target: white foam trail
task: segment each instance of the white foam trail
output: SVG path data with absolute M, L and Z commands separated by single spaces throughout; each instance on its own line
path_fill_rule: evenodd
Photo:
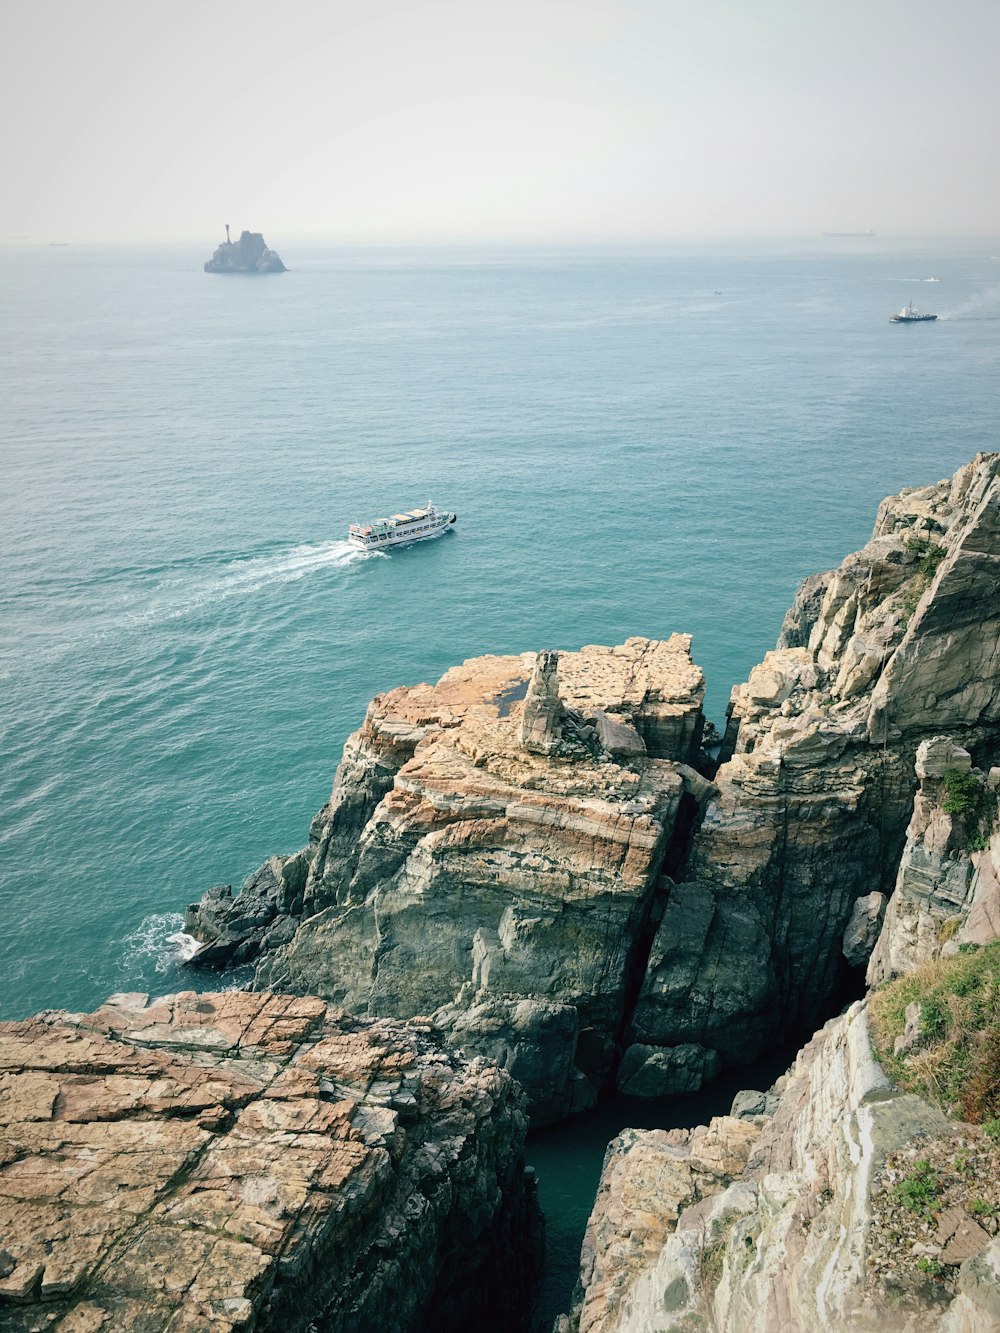
M 253 558 L 232 563 L 202 590 L 206 595 L 212 597 L 226 597 L 256 590 L 271 584 L 294 581 L 319 570 L 346 566 L 363 557 L 365 553 L 351 546 L 345 541 L 333 541 L 314 545 L 302 545 L 282 554 Z
M 383 552 L 368 553 L 351 546 L 347 541 L 340 540 L 311 545 L 302 545 L 282 553 L 232 562 L 216 575 L 193 581 L 185 588 L 172 585 L 170 596 L 163 600 L 155 599 L 136 619 L 153 620 L 175 618 L 204 605 L 254 593 L 268 586 L 296 581 L 319 571 L 346 567 L 358 561 L 376 556 L 386 558 Z
M 117 610 L 110 605 L 94 608 L 93 619 L 99 623 L 81 622 L 80 632 L 57 643 L 44 643 L 36 650 L 22 653 L 18 665 L 42 661 L 49 665 L 82 648 L 115 640 L 116 636 L 143 632 L 157 623 L 180 618 L 203 607 L 235 597 L 248 596 L 268 586 L 292 582 L 324 570 L 346 568 L 359 561 L 390 559 L 385 551 L 368 552 L 353 548 L 345 539 L 309 545 L 301 545 L 279 553 L 233 561 L 216 570 L 182 572 L 161 580 L 151 592 L 128 594 L 133 606 Z M 18 674 L 13 667 L 5 664 L 0 670 L 0 681 Z

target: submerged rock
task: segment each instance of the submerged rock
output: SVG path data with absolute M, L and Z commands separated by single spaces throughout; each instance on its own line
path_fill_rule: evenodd
M 526 1121 L 511 1077 L 486 1061 L 460 1062 L 417 1028 L 345 1015 L 318 999 L 232 992 L 218 995 L 114 996 L 93 1015 L 48 1013 L 0 1029 L 0 1326 L 15 1333 L 42 1330 L 232 1331 L 337 1331 L 492 1328 L 497 1333 L 522 1327 L 541 1234 L 533 1187 L 521 1157 Z
M 662 1097 L 698 1091 L 703 1083 L 711 1081 L 719 1072 L 721 1063 L 718 1053 L 694 1044 L 688 1044 L 670 1048 L 646 1046 L 634 1044 L 628 1048 L 618 1070 L 617 1081 L 618 1090 L 625 1095 L 640 1097 Z
M 229 239 L 229 229 L 227 225 L 227 240 L 218 246 L 210 260 L 203 265 L 205 273 L 242 274 L 284 273 L 286 269 L 278 254 L 266 246 L 262 234 L 243 230 L 238 241 L 234 242 Z

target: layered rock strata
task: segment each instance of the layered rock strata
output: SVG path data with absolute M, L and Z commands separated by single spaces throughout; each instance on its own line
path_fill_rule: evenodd
M 497 1058 L 525 1084 L 539 1120 L 588 1104 L 613 1072 L 627 1091 L 655 1097 L 695 1086 L 725 1063 L 750 1062 L 768 1043 L 818 1025 L 845 984 L 857 985 L 878 937 L 896 929 L 902 895 L 883 923 L 912 814 L 917 749 L 943 732 L 984 775 L 1000 754 L 1000 454 L 982 454 L 951 479 L 884 500 L 870 542 L 835 570 L 805 581 L 775 649 L 733 693 L 721 765 L 711 782 L 698 771 L 702 683 L 683 636 L 563 654 L 476 659 L 446 674 L 438 684 L 394 691 L 373 701 L 364 727 L 347 742 L 330 803 L 315 819 L 307 849 L 263 866 L 234 899 L 228 886 L 211 891 L 189 914 L 189 930 L 203 942 L 195 963 L 259 960 L 256 985 L 319 993 L 357 1012 L 433 1016 L 450 1041 Z
M 487 1062 L 460 1063 L 417 1027 L 353 1018 L 316 999 L 233 992 L 218 995 L 116 996 L 90 1016 L 50 1012 L 20 1023 L 0 1023 L 0 1327 L 13 1333 L 99 1333 L 128 1328 L 143 1333 L 325 1330 L 519 1328 L 522 1298 L 536 1265 L 539 1231 L 534 1195 L 520 1158 L 526 1121 L 512 1079 Z
M 660 1132 L 629 1131 L 610 1149 L 581 1261 L 581 1288 L 573 1312 L 561 1322 L 561 1333 L 649 1333 L 705 1327 L 755 1333 L 786 1329 L 801 1333 L 933 1329 L 982 1333 L 1000 1327 L 1000 1241 L 960 1208 L 923 1227 L 911 1212 L 905 1216 L 903 1241 L 881 1234 L 881 1215 L 906 1169 L 927 1155 L 970 1161 L 978 1131 L 956 1124 L 920 1098 L 894 1090 L 870 1051 L 865 1005 L 858 1003 L 844 1016 L 832 1021 L 804 1048 L 764 1115 L 748 1113 L 740 1148 L 719 1174 L 735 1176 L 726 1187 L 712 1190 L 708 1176 L 695 1187 L 684 1173 L 683 1150 Z M 935 1279 L 940 1266 L 921 1255 L 939 1256 L 958 1269 L 951 1290 Z M 726 1138 L 732 1121 L 718 1120 L 704 1137 Z M 890 1259 L 879 1250 L 886 1242 L 895 1247 Z M 635 1200 L 634 1212 L 612 1203 Z
M 867 979 L 872 987 L 941 955 L 954 953 L 964 944 L 985 944 L 1000 934 L 1000 828 L 997 811 L 1000 768 L 986 773 L 973 769 L 970 753 L 947 735 L 922 742 L 917 751 L 916 770 L 919 786 L 894 889 L 877 943 L 869 961 Z
M 630 1030 L 639 1046 L 699 1045 L 728 1061 L 749 1060 L 780 1032 L 821 1022 L 849 967 L 864 968 L 879 933 L 884 902 L 893 890 L 912 804 L 916 750 L 944 728 L 985 772 L 994 763 L 1000 739 L 1000 454 L 983 454 L 946 481 L 891 497 L 879 509 L 872 540 L 834 571 L 807 579 L 786 620 L 779 644 L 733 693 L 723 757 L 686 874 L 664 893 L 664 909 Z M 965 874 L 957 862 L 947 873 Z
M 439 683 L 395 690 L 372 701 L 363 728 L 348 740 L 329 803 L 313 821 L 310 844 L 294 857 L 269 861 L 234 900 L 228 888 L 213 890 L 188 913 L 187 928 L 204 943 L 194 962 L 241 961 L 259 955 L 255 986 L 321 995 L 355 1012 L 400 1016 L 429 1015 L 448 1043 L 498 1059 L 525 1086 L 539 1122 L 591 1103 L 614 1067 L 617 1041 L 639 985 L 655 920 L 661 871 L 681 865 L 694 812 L 712 788 L 693 768 L 701 736 L 702 672 L 691 662 L 689 637 L 676 635 L 663 642 L 635 638 L 616 648 L 586 647 L 577 653 L 477 658 L 446 673 Z

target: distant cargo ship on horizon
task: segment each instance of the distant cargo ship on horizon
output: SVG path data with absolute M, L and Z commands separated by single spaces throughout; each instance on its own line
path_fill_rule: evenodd
M 870 228 L 863 231 L 828 231 L 823 233 L 824 237 L 839 238 L 847 237 L 850 238 L 871 238 L 875 236 L 875 232 Z

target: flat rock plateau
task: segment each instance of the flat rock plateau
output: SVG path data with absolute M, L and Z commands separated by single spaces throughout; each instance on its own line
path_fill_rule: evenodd
M 489 1062 L 458 1062 L 415 1027 L 348 1016 L 317 999 L 232 992 L 218 995 L 114 996 L 93 1015 L 50 1013 L 0 1028 L 0 1328 L 18 1331 L 178 1333 L 182 1330 L 350 1330 L 482 1327 L 485 1299 L 487 1328 L 517 1328 L 539 1256 L 540 1221 L 521 1157 L 525 1126 L 520 1094 L 510 1078 Z

